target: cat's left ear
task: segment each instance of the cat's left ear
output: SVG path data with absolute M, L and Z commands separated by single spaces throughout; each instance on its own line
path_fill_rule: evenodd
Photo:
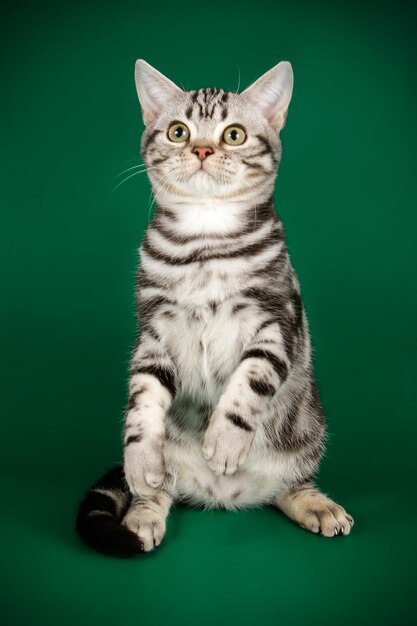
M 293 87 L 293 72 L 291 64 L 287 61 L 282 61 L 268 71 L 241 93 L 247 96 L 266 118 L 271 126 L 278 132 L 284 127 L 286 119 L 288 107 L 291 99 Z
M 153 121 L 161 112 L 168 101 L 183 93 L 181 89 L 170 80 L 152 66 L 142 59 L 138 59 L 135 65 L 135 79 L 137 91 L 141 107 L 144 124 L 147 125 Z

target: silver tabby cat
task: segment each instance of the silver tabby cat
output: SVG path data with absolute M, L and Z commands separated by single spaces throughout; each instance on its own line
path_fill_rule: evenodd
M 140 146 L 156 202 L 156 209 L 141 244 L 137 286 L 137 308 L 140 333 L 132 354 L 124 434 L 124 462 L 100 479 L 87 494 L 79 508 L 76 528 L 89 545 L 107 553 L 128 555 L 151 550 L 162 542 L 171 505 L 182 500 L 196 505 L 233 509 L 271 503 L 305 529 L 330 537 L 349 534 L 354 520 L 344 509 L 319 491 L 313 483 L 324 448 L 325 424 L 313 374 L 309 329 L 297 279 L 288 256 L 282 222 L 273 208 L 273 191 L 281 154 L 280 132 L 284 126 L 293 86 L 291 63 L 280 62 L 239 94 L 213 88 L 184 91 L 143 60 L 136 61 L 136 83 L 145 127 Z

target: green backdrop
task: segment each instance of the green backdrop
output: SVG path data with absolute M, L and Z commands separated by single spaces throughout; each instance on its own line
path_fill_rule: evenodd
M 3 624 L 201 625 L 224 624 L 413 624 L 415 551 L 416 327 L 416 86 L 415 11 L 406 2 L 265 2 L 160 2 L 156 3 L 124 2 L 20 3 L 2 12 L 1 148 L 2 263 L 2 334 L 1 557 L 6 573 L 1 586 Z M 149 184 L 145 175 L 134 176 L 118 187 L 121 172 L 136 164 L 142 123 L 133 80 L 134 60 L 141 56 L 186 89 L 213 85 L 233 90 L 241 89 L 282 59 L 292 61 L 296 85 L 283 138 L 284 152 L 275 199 L 286 228 L 290 253 L 301 282 L 314 342 L 317 377 L 328 419 L 330 439 L 319 482 L 323 489 L 343 504 L 357 521 L 350 537 L 330 540 L 307 533 L 272 509 L 232 513 L 174 509 L 164 543 L 156 552 L 129 562 L 107 558 L 85 548 L 72 531 L 76 506 L 91 482 L 121 457 L 121 431 L 129 357 L 135 334 L 134 289 L 137 250 L 149 217 Z

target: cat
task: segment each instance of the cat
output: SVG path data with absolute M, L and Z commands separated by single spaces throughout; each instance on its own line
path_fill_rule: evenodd
M 293 72 L 290 62 L 280 62 L 240 93 L 214 88 L 183 90 L 141 58 L 135 65 L 136 86 L 145 127 L 140 150 L 157 204 L 141 244 L 136 290 L 139 331 L 131 359 L 128 402 L 125 414 L 123 463 L 111 470 L 92 487 L 79 506 L 76 527 L 83 541 L 107 554 L 127 556 L 154 549 L 163 539 L 169 509 L 177 500 L 205 507 L 241 508 L 272 504 L 305 529 L 329 537 L 349 534 L 354 520 L 344 509 L 318 490 L 314 483 L 326 441 L 325 421 L 313 372 L 310 333 L 299 284 L 288 255 L 282 221 L 274 209 L 273 194 L 282 148 L 280 133 L 285 124 L 293 87 Z

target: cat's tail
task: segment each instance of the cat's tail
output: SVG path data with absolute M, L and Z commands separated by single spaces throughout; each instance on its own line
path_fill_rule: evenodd
M 133 556 L 142 551 L 139 538 L 122 523 L 123 518 L 130 504 L 131 496 L 126 482 L 122 465 L 118 465 L 97 481 L 88 492 L 79 506 L 76 522 L 76 529 L 79 535 L 86 544 L 95 549 L 106 554 L 123 557 Z

